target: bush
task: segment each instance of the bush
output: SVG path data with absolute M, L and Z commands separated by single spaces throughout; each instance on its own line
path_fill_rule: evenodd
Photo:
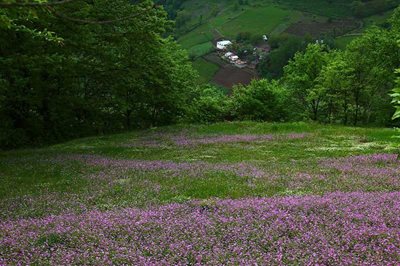
M 211 85 L 206 85 L 208 86 L 198 88 L 193 98 L 193 101 L 189 107 L 188 107 L 186 120 L 187 122 L 204 123 L 209 123 L 221 121 L 225 120 L 229 113 L 228 109 L 229 101 L 228 96 L 219 88 L 215 87 Z
M 231 100 L 231 106 L 230 108 L 234 119 L 241 120 L 273 121 L 282 121 L 287 119 L 287 115 L 285 107 L 285 103 L 287 99 L 286 90 L 279 85 L 277 81 L 259 80 L 254 80 L 250 85 L 246 86 L 239 85 L 233 89 L 233 94 Z

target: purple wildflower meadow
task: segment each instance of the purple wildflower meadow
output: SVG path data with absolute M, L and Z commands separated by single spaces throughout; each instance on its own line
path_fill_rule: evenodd
M 145 265 L 219 265 L 223 264 L 246 265 L 286 265 L 290 264 L 313 265 L 400 265 L 400 192 L 386 193 L 360 193 L 335 193 L 322 196 L 285 197 L 199 202 L 193 202 L 185 204 L 172 204 L 148 210 L 125 209 L 106 212 L 92 211 L 80 215 L 67 214 L 36 219 L 25 219 L 0 221 L 0 265 L 48 264 L 57 265 L 86 264 L 103 265 L 122 264 Z
M 172 176 L 177 176 L 185 174 L 190 176 L 197 177 L 203 176 L 207 172 L 230 172 L 241 177 L 262 177 L 266 176 L 266 173 L 260 169 L 247 163 L 227 164 L 220 163 L 214 164 L 202 161 L 192 162 L 179 162 L 156 160 L 153 161 L 149 160 L 138 160 L 118 159 L 89 155 L 77 155 L 75 156 L 71 156 L 70 159 L 83 161 L 89 165 L 96 166 L 101 166 L 107 168 L 117 168 L 120 172 L 124 172 L 127 170 L 152 171 L 168 171 Z
M 321 166 L 329 168 L 335 169 L 343 173 L 356 175 L 357 176 L 380 178 L 385 177 L 389 177 L 393 178 L 398 179 L 400 178 L 400 160 L 397 159 L 398 155 L 394 154 L 374 154 L 372 155 L 361 155 L 335 159 L 328 159 L 321 161 Z
M 218 144 L 225 143 L 248 142 L 256 142 L 265 141 L 280 140 L 303 139 L 308 135 L 304 133 L 291 133 L 284 135 L 276 135 L 272 134 L 264 135 L 228 135 L 212 136 L 208 136 L 196 138 L 189 138 L 186 136 L 175 137 L 174 140 L 175 144 L 179 146 L 192 146 L 206 144 Z
M 162 148 L 167 146 L 169 144 L 174 144 L 182 147 L 212 144 L 237 143 L 241 142 L 246 143 L 268 141 L 292 140 L 297 139 L 303 139 L 309 135 L 306 133 L 290 133 L 288 134 L 275 134 L 253 135 L 249 134 L 245 135 L 218 135 L 212 136 L 194 137 L 182 134 L 178 136 L 173 137 L 168 135 L 161 137 L 158 135 L 153 139 L 148 139 L 138 140 L 130 144 L 124 145 L 122 146 L 129 147 L 137 147 Z

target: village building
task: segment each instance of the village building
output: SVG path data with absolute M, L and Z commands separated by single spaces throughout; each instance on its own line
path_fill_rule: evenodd
M 233 62 L 237 61 L 238 59 L 239 61 L 239 57 L 237 55 L 233 55 L 228 58 Z
M 223 40 L 216 43 L 218 44 L 216 46 L 218 50 L 225 50 L 229 47 L 228 46 L 232 45 L 232 42 L 228 40 Z
M 238 60 L 234 63 L 236 67 L 241 68 L 243 68 L 247 66 L 247 62 L 243 61 L 239 59 L 240 60 Z
M 228 53 L 225 53 L 224 57 L 227 58 L 229 58 L 233 55 L 235 55 L 231 52 L 226 52 Z

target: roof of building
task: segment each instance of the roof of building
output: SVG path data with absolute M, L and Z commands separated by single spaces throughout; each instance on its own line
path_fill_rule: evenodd
M 232 42 L 228 40 L 223 40 L 216 43 L 219 45 L 224 46 L 232 44 Z

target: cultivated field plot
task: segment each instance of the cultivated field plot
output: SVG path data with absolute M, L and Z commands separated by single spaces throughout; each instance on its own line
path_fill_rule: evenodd
M 49 265 L 93 264 L 98 265 L 124 264 L 137 265 L 266 265 L 398 265 L 400 260 L 400 162 L 397 155 L 400 139 L 394 136 L 399 133 L 390 129 L 370 129 L 302 124 L 240 123 L 223 123 L 205 126 L 176 126 L 102 137 L 82 139 L 42 149 L 0 152 L 0 265 Z
M 213 83 L 226 88 L 231 88 L 234 86 L 239 84 L 246 85 L 250 84 L 253 79 L 257 78 L 257 75 L 254 71 L 254 73 L 247 69 L 241 69 L 233 66 L 227 65 L 227 66 L 220 68 L 218 72 L 216 73 L 212 79 Z

